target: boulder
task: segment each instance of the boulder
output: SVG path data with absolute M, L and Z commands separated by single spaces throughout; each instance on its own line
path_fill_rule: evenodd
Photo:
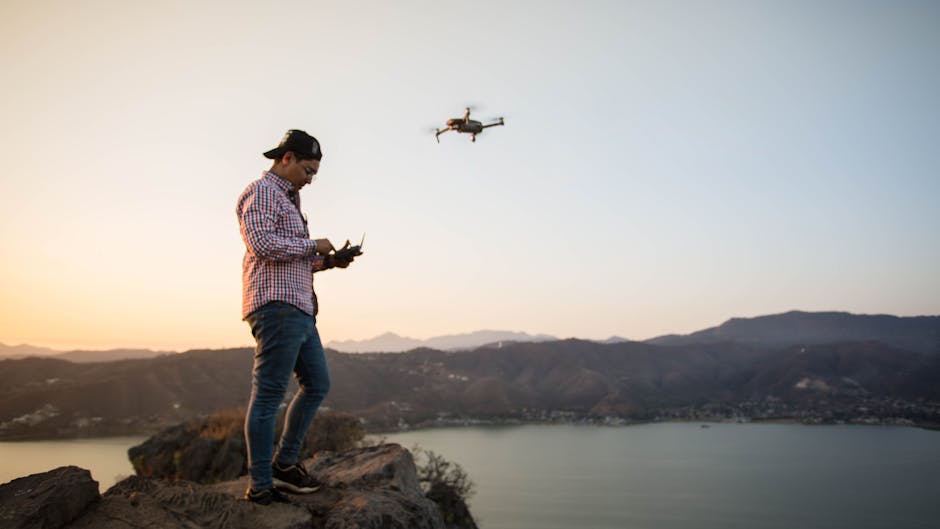
M 128 456 L 138 476 L 209 483 L 230 480 L 245 474 L 247 468 L 245 439 L 240 424 L 234 421 L 232 426 L 223 430 L 208 420 L 197 420 L 167 428 L 150 438 L 140 445 L 128 449 Z
M 311 462 L 310 471 L 329 488 L 343 492 L 342 497 L 332 505 L 325 515 L 325 527 L 338 529 L 367 528 L 406 528 L 427 529 L 444 527 L 437 505 L 426 497 L 420 485 L 412 454 L 395 443 L 375 446 L 356 449 L 337 454 L 319 453 Z
M 19 478 L 0 486 L 0 527 L 7 529 L 57 529 L 65 526 L 84 512 L 92 504 L 100 498 L 98 483 L 93 480 L 89 471 L 73 466 L 55 468 L 50 471 Z
M 424 495 L 419 482 L 414 459 L 411 453 L 397 444 L 383 444 L 381 445 L 355 449 L 340 453 L 318 452 L 311 461 L 311 472 L 318 476 L 321 481 L 335 488 L 352 488 L 381 487 L 413 494 Z

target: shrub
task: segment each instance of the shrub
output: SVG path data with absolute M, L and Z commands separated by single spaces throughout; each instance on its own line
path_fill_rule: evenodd
M 438 454 L 415 446 L 412 450 L 415 457 L 419 481 L 428 498 L 436 503 L 446 525 L 450 529 L 478 529 L 467 505 L 468 498 L 474 494 L 474 485 L 466 472 L 459 464 L 448 461 Z
M 415 457 L 419 480 L 426 493 L 434 489 L 450 489 L 458 496 L 465 501 L 475 493 L 475 485 L 461 465 L 447 460 L 442 456 L 430 450 L 426 450 L 416 445 L 411 449 Z
M 342 452 L 353 448 L 363 441 L 365 435 L 365 431 L 359 419 L 347 413 L 329 410 L 318 413 L 306 435 L 301 452 L 301 458 L 309 457 L 314 453 L 320 451 L 329 451 Z

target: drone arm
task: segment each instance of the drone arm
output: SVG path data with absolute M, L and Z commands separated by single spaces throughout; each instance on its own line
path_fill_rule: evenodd
M 495 126 L 499 126 L 504 125 L 504 124 L 503 120 L 500 120 L 500 121 L 482 126 L 482 128 L 486 128 Z

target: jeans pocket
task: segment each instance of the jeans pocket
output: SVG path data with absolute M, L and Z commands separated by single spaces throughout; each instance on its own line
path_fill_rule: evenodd
M 295 309 L 292 305 L 283 302 L 275 301 L 266 304 L 250 314 L 246 319 L 250 326 L 251 332 L 256 341 L 263 340 L 265 336 L 271 336 L 281 332 L 285 322 L 293 313 Z

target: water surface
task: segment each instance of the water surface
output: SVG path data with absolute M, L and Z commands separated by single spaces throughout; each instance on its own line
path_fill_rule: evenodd
M 936 528 L 940 517 L 940 432 L 901 427 L 752 424 L 710 424 L 667 423 L 622 427 L 551 425 L 450 428 L 391 434 L 385 438 L 409 448 L 416 443 L 462 465 L 476 484 L 477 493 L 470 500 L 471 509 L 482 529 L 616 529 L 777 529 L 804 528 L 903 529 Z M 143 441 L 142 437 L 0 443 L 0 482 L 70 464 L 90 469 L 102 491 L 133 471 L 126 455 L 127 448 Z
M 477 494 L 471 498 L 471 509 L 483 528 L 637 528 L 661 529 L 880 528 L 936 528 L 940 517 L 940 432 L 898 427 L 777 425 L 773 424 L 713 424 L 704 429 L 700 424 L 673 423 L 620 427 L 563 426 L 528 426 L 429 430 L 390 435 L 388 439 L 409 447 L 416 443 L 461 464 L 477 484 Z

